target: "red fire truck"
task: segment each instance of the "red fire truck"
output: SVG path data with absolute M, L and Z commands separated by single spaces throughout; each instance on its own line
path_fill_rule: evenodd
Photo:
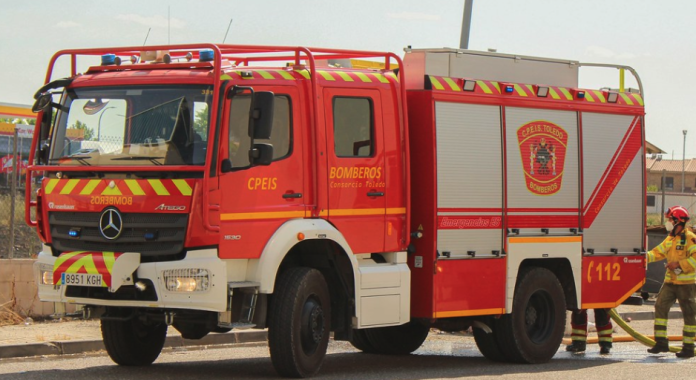
M 606 65 L 634 75 L 640 90 L 582 89 L 577 85 L 580 62 L 450 49 L 407 49 L 403 59 L 392 53 L 290 47 L 199 44 L 167 46 L 61 50 L 51 60 L 44 85 L 35 95 L 38 118 L 29 170 L 44 177 L 34 199 L 28 185 L 26 216 L 44 243 L 35 266 L 40 300 L 84 305 L 85 315 L 100 318 L 105 346 L 110 357 L 120 365 L 150 365 L 159 355 L 169 325 L 191 340 L 237 328 L 267 328 L 272 363 L 281 376 L 313 376 L 321 367 L 330 334 L 368 353 L 407 354 L 420 347 L 432 326 L 449 332 L 471 327 L 483 356 L 496 361 L 539 363 L 550 360 L 561 343 L 567 309 L 615 307 L 640 288 L 644 280 L 645 223 L 644 116 L 642 85 L 631 67 Z M 53 79 L 57 60 L 67 61 L 70 71 L 63 79 Z M 351 61 L 380 61 L 377 69 L 351 68 Z

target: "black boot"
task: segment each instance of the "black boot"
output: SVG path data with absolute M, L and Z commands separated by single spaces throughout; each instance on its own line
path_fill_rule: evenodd
M 691 358 L 695 356 L 694 353 L 694 344 L 684 344 L 682 349 L 681 352 L 676 353 L 677 358 Z
M 655 354 L 666 352 L 669 352 L 669 347 L 668 340 L 665 338 L 658 338 L 657 337 L 655 346 L 647 350 L 648 353 Z
M 576 353 L 585 352 L 586 350 L 586 342 L 582 341 L 577 341 L 573 340 L 571 345 L 566 346 L 566 351 Z
M 612 344 L 609 342 L 600 342 L 600 353 L 601 355 L 605 355 L 610 354 L 610 351 L 612 347 Z

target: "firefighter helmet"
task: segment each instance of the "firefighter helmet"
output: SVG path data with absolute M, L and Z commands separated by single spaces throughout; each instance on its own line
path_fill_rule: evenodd
M 667 218 L 674 220 L 675 224 L 686 222 L 690 219 L 688 211 L 684 207 L 680 206 L 673 206 L 668 209 L 665 214 Z

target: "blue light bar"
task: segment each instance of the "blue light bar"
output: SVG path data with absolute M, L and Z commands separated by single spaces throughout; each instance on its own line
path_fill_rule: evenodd
M 213 61 L 214 57 L 214 51 L 210 49 L 204 49 L 206 50 L 201 50 L 199 53 L 199 61 L 202 62 L 206 62 Z
M 577 98 L 580 99 L 586 98 L 585 97 L 585 92 L 583 91 L 579 91 L 577 94 Z
M 101 64 L 104 65 L 111 65 L 115 64 L 115 58 L 116 58 L 115 54 L 106 54 L 101 56 Z
M 514 91 L 514 86 L 510 85 L 506 85 L 505 88 L 505 92 L 508 93 L 513 93 Z
M 80 228 L 71 228 L 68 233 L 70 237 L 72 237 L 76 238 L 80 236 L 80 232 L 81 232 Z

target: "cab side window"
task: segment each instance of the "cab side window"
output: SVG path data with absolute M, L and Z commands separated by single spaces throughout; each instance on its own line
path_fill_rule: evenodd
M 247 95 L 239 95 L 232 98 L 231 110 L 229 121 L 229 158 L 232 162 L 232 167 L 236 169 L 250 167 L 249 152 L 251 140 L 249 136 L 249 111 L 251 98 Z M 292 152 L 292 126 L 291 103 L 289 97 L 276 94 L 274 104 L 274 116 L 271 136 L 270 139 L 256 139 L 255 143 L 268 143 L 273 145 L 273 161 L 277 161 L 288 157 Z
M 371 157 L 374 153 L 374 133 L 373 110 L 372 102 L 369 98 L 347 97 L 334 97 L 333 102 L 334 148 L 335 153 L 337 157 Z

